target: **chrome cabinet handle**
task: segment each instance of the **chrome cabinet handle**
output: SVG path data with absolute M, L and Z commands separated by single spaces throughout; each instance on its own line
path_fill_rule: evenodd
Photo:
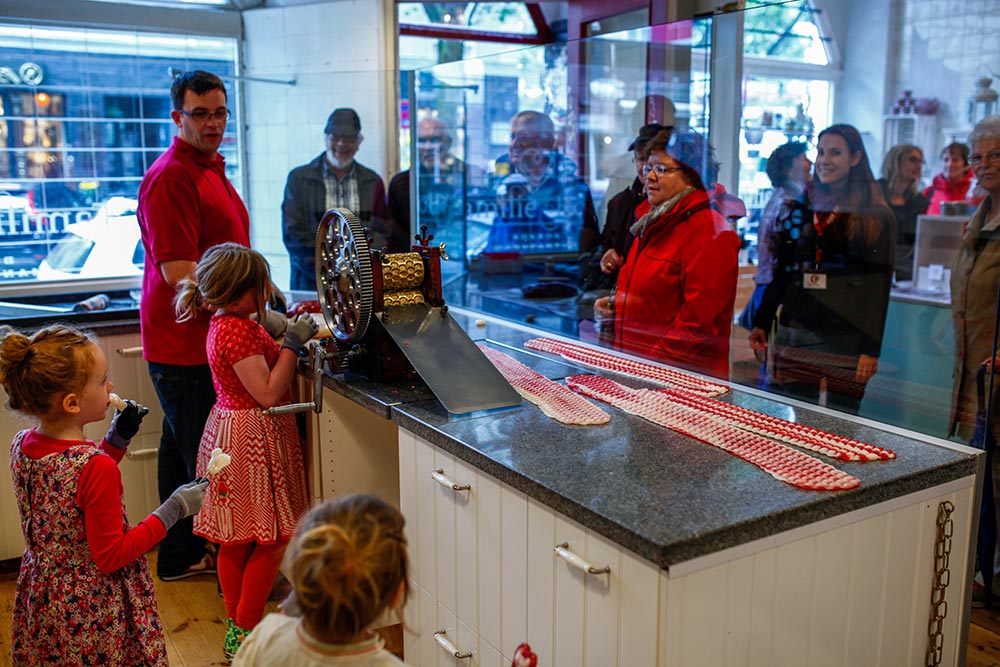
M 446 637 L 446 630 L 442 629 L 434 633 L 433 636 L 435 640 L 443 650 L 458 659 L 467 659 L 473 656 L 473 652 L 467 652 L 463 653 L 458 650 L 450 640 Z
M 554 550 L 557 555 L 571 565 L 589 574 L 606 574 L 610 573 L 611 569 L 609 565 L 599 568 L 595 567 L 579 555 L 574 553 L 570 550 L 568 542 L 564 542 L 555 546 Z
M 454 491 L 463 491 L 471 489 L 471 485 L 467 484 L 463 485 L 459 485 L 446 476 L 443 469 L 437 469 L 432 472 L 431 475 L 434 480 L 441 485 Z

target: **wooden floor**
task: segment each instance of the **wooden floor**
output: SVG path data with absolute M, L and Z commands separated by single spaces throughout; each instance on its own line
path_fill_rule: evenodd
M 225 612 L 222 600 L 218 595 L 215 577 L 200 576 L 177 582 L 166 583 L 156 580 L 156 592 L 165 632 L 170 665 L 174 667 L 209 667 L 229 664 L 222 657 Z M 967 667 L 1000 667 L 1000 609 L 990 610 L 974 609 L 969 633 Z M 11 621 L 16 579 L 16 574 L 0 574 L 0 667 L 11 667 Z M 268 603 L 268 611 L 278 611 L 275 603 Z M 154 553 L 150 555 L 151 562 L 156 562 Z

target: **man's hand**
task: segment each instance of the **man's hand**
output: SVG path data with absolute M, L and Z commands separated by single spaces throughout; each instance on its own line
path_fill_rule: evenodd
M 611 248 L 603 254 L 601 261 L 601 268 L 603 273 L 608 274 L 624 265 L 624 261 L 614 248 Z

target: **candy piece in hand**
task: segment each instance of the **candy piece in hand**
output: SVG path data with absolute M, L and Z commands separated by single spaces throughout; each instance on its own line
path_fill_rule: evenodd
M 231 456 L 225 453 L 219 448 L 214 448 L 211 453 L 211 455 L 207 470 L 207 475 L 214 475 L 218 473 L 224 468 L 231 463 Z
M 123 400 L 124 408 L 116 410 L 109 429 L 105 437 L 109 443 L 120 449 L 126 449 L 132 437 L 136 435 L 143 419 L 149 412 L 148 408 L 131 400 Z
M 113 392 L 109 394 L 109 399 L 111 404 L 115 409 L 119 411 L 123 411 L 126 409 L 127 405 L 126 401 L 117 394 Z

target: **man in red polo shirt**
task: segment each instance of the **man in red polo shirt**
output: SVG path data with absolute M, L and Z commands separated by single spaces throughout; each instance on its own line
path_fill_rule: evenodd
M 170 148 L 155 161 L 143 178 L 139 193 L 138 218 L 146 253 L 140 311 L 143 351 L 164 415 L 158 462 L 158 487 L 162 502 L 179 486 L 194 479 L 197 452 L 207 417 L 216 400 L 205 346 L 210 316 L 206 311 L 193 320 L 177 323 L 173 300 L 179 281 L 193 276 L 197 262 L 206 250 L 225 241 L 250 246 L 248 211 L 226 176 L 224 159 L 218 152 L 230 114 L 225 86 L 219 76 L 199 70 L 179 74 L 172 83 L 173 120 L 179 131 Z M 157 575 L 165 582 L 216 571 L 203 539 L 191 533 L 193 521 L 189 518 L 175 523 L 159 546 Z

